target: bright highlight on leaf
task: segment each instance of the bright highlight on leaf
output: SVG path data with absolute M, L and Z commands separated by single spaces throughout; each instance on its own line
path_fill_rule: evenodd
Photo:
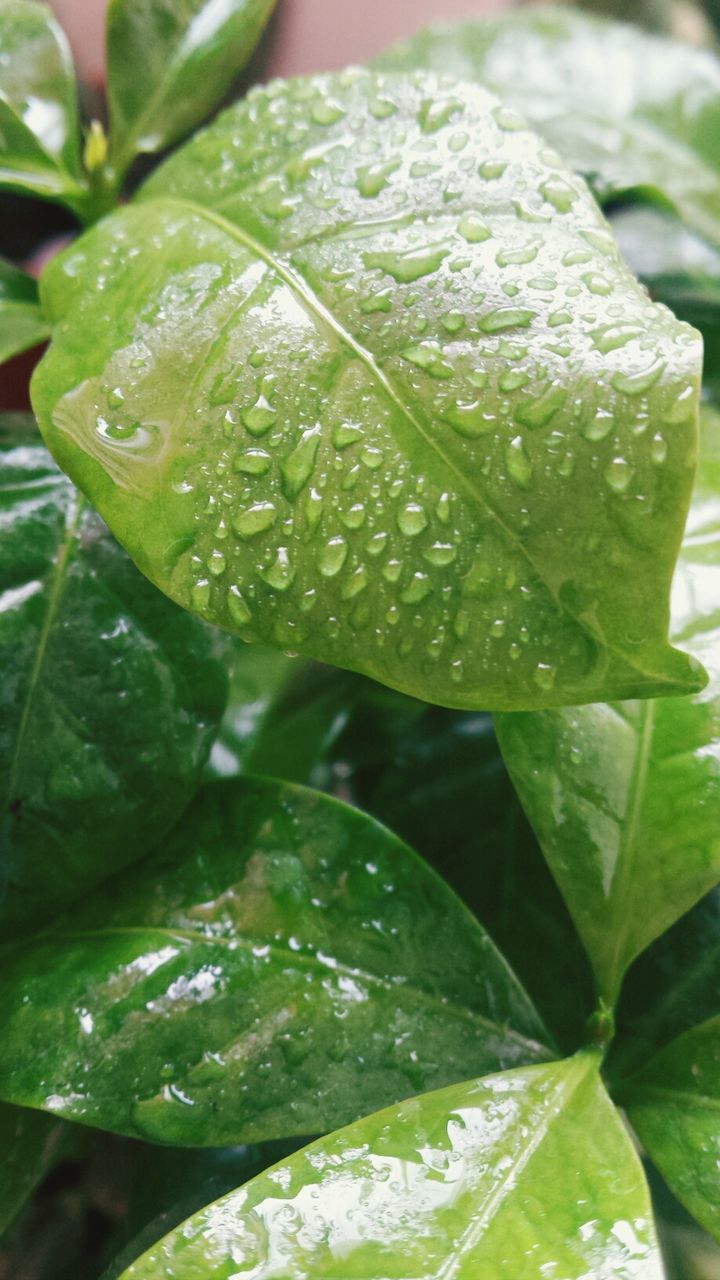
M 516 709 L 694 690 L 702 679 L 689 659 L 666 646 L 667 595 L 695 469 L 698 336 L 652 303 L 629 274 L 583 182 L 486 91 L 425 78 L 353 73 L 277 84 L 252 94 L 160 169 L 133 205 L 111 216 L 48 268 L 41 289 L 54 341 L 34 380 L 33 395 L 47 441 L 61 463 L 96 504 L 143 571 L 184 606 L 242 635 L 363 672 L 406 692 L 447 705 Z

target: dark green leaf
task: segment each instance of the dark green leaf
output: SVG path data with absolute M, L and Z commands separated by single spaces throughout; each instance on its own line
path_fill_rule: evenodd
M 0 976 L 0 1023 L 3 1027 L 0 1098 L 46 1108 L 69 1118 L 161 1142 L 211 1146 L 324 1131 L 396 1098 L 481 1071 L 549 1056 L 537 1039 L 544 1034 L 530 1001 L 481 927 L 445 885 L 398 839 L 357 811 L 317 793 L 270 781 L 244 779 L 209 784 L 160 851 L 141 866 L 91 895 L 52 933 L 6 955 Z
M 377 61 L 385 69 L 426 69 L 482 83 L 522 113 L 559 152 L 565 161 L 588 178 L 601 203 L 632 193 L 672 206 L 687 225 L 720 246 L 720 64 L 712 53 L 643 32 L 638 28 L 561 8 L 531 8 L 498 19 L 429 27 L 411 40 L 385 52 Z
M 693 699 L 657 700 L 497 718 L 498 735 L 508 768 L 594 964 L 602 996 L 614 1003 L 624 973 L 632 960 L 720 880 L 720 454 L 720 416 L 709 408 L 703 418 L 700 468 L 673 591 L 673 639 L 706 664 L 711 674 L 709 688 Z
M 569 1061 L 512 1072 L 453 1087 L 372 1116 L 305 1149 L 195 1216 L 155 1247 L 126 1272 L 124 1280 L 206 1280 L 245 1275 L 261 1280 L 290 1277 L 336 1280 L 526 1280 L 555 1275 L 565 1280 L 661 1280 L 663 1271 L 655 1239 L 647 1187 L 635 1152 L 601 1083 L 593 1056 L 583 1054 Z
M 526 708 L 697 689 L 698 667 L 666 645 L 669 585 L 693 480 L 700 347 L 698 337 L 652 303 L 630 275 L 582 181 L 563 170 L 507 110 L 482 90 L 416 77 L 384 77 L 356 71 L 258 90 L 169 161 L 144 188 L 139 202 L 111 216 L 50 265 L 41 290 L 55 338 L 34 379 L 33 394 L 47 440 L 69 474 L 90 494 L 143 571 L 181 604 L 243 635 L 356 670 L 430 701 L 465 707 Z
M 56 467 L 34 430 L 20 431 L 15 423 L 8 432 L 0 428 L 0 757 L 0 918 L 3 934 L 25 931 L 28 921 L 52 912 L 148 849 L 178 817 L 197 783 L 224 707 L 227 680 L 208 631 L 171 604 L 142 578 L 99 520 Z
M 16 1107 L 0 1104 L 0 1150 L 2 1157 L 0 1164 L 0 1233 L 4 1232 L 59 1156 L 67 1129 L 63 1122 L 47 1115 Z
M 12 357 L 41 343 L 50 335 L 38 304 L 36 281 L 0 258 L 0 364 Z
M 74 207 L 82 200 L 85 189 L 81 166 L 79 144 L 80 134 L 76 90 L 72 60 L 67 42 L 49 7 L 34 0 L 3 0 L 0 10 L 0 187 L 62 201 Z
M 140 0 L 111 0 L 107 20 L 108 89 L 113 143 L 111 162 L 121 174 L 138 153 L 157 153 L 191 131 L 221 102 L 236 75 L 241 71 L 251 55 L 274 8 L 275 0 Z
M 659 1053 L 628 1083 L 622 1095 L 633 1124 L 648 1152 L 673 1191 L 706 1229 L 720 1240 L 720 1028 L 720 1016 L 716 1016 L 687 1032 Z

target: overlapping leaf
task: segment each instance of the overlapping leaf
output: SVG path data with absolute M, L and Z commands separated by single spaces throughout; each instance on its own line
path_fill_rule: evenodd
M 442 882 L 400 841 L 364 815 L 319 794 L 278 783 L 244 779 L 210 784 L 157 855 L 83 901 L 53 932 L 5 955 L 0 976 L 0 1023 L 3 1027 L 0 1097 L 155 1141 L 213 1146 L 328 1130 L 398 1097 L 485 1070 L 548 1057 L 543 1029 L 527 997 L 482 928 Z
M 4 1232 L 59 1156 L 67 1129 L 63 1122 L 49 1116 L 25 1109 L 0 1104 L 0 1233 Z
M 520 111 L 557 149 L 567 163 L 587 177 L 601 202 L 633 193 L 673 207 L 686 224 L 720 246 L 720 63 L 712 53 L 643 32 L 634 26 L 585 15 L 567 7 L 533 7 L 498 19 L 429 27 L 414 38 L 382 54 L 377 64 L 387 69 L 427 69 L 482 83 Z
M 13 421 L 0 431 L 0 846 L 0 919 L 3 935 L 26 930 L 28 921 L 51 913 L 152 846 L 177 819 L 196 786 L 225 704 L 227 680 L 210 632 L 170 603 L 144 580 L 48 454 L 32 424 Z
M 33 279 L 0 258 L 0 363 L 44 341 L 50 334 L 39 308 L 36 283 Z
M 654 1236 L 648 1193 L 637 1157 L 599 1078 L 592 1054 L 565 1062 L 510 1072 L 421 1097 L 371 1117 L 306 1149 L 195 1216 L 153 1248 L 126 1272 L 123 1280 L 207 1280 L 244 1274 L 260 1280 L 289 1275 L 322 1280 L 476 1280 L 480 1275 L 498 1280 L 531 1280 L 554 1273 L 566 1280 L 628 1280 L 661 1280 L 663 1270 Z
M 667 647 L 667 593 L 693 479 L 700 342 L 633 281 L 582 181 L 563 169 L 513 114 L 482 90 L 419 77 L 385 77 L 358 72 L 275 85 L 250 95 L 167 163 L 143 190 L 139 202 L 112 215 L 48 268 L 41 292 L 55 335 L 32 386 L 47 442 L 70 475 L 88 492 L 142 569 L 177 601 L 229 629 L 356 670 L 423 698 L 456 706 L 533 707 L 692 690 L 700 680 L 688 659 Z
M 555 876 L 591 955 L 602 994 L 613 1003 L 628 963 L 720 880 L 720 435 L 720 417 L 709 407 L 703 418 L 700 470 L 673 590 L 673 639 L 706 664 L 712 676 L 706 690 L 692 699 L 663 699 L 497 718 L 498 734 L 508 767 Z

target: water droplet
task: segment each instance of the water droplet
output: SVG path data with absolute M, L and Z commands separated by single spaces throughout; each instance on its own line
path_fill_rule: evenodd
M 440 495 L 435 508 L 435 513 L 438 519 L 444 524 L 449 523 L 451 512 L 451 503 L 450 494 L 446 492 Z
M 668 448 L 666 440 L 660 433 L 656 433 L 653 438 L 651 449 L 651 453 L 652 461 L 657 465 L 662 465 L 666 461 L 668 453 Z
M 463 326 L 465 322 L 464 317 L 459 311 L 450 311 L 441 316 L 441 322 L 445 330 L 449 333 L 453 334 L 458 332 Z
M 323 503 L 322 495 L 313 487 L 305 500 L 305 513 L 308 530 L 311 534 L 315 531 L 320 521 L 322 515 Z
M 364 254 L 365 267 L 379 269 L 388 274 L 399 283 L 410 283 L 437 272 L 450 251 L 449 246 L 442 244 L 433 244 L 400 252 L 381 252 Z
M 271 465 L 271 455 L 264 450 L 258 449 L 250 449 L 236 457 L 233 462 L 233 470 L 243 474 L 260 476 L 266 474 Z
M 623 457 L 615 457 L 604 470 L 604 477 L 608 485 L 615 493 L 622 494 L 628 489 L 633 475 L 633 469 Z
M 521 425 L 531 429 L 538 429 L 547 425 L 564 404 L 567 398 L 567 392 L 563 387 L 556 384 L 550 384 L 546 390 L 538 397 L 519 407 L 515 413 L 515 420 Z
M 388 535 L 384 532 L 378 532 L 369 539 L 366 545 L 366 551 L 372 556 L 377 556 L 381 554 L 387 544 Z
M 396 583 L 401 575 L 403 564 L 399 559 L 391 558 L 382 569 L 383 576 L 389 583 Z
M 403 358 L 436 379 L 446 380 L 452 377 L 453 373 L 452 366 L 445 361 L 443 349 L 437 342 L 425 341 L 414 346 L 407 348 L 401 353 Z
M 453 622 L 453 629 L 457 639 L 462 640 L 466 638 L 470 628 L 470 616 L 466 609 L 460 609 L 456 615 Z
M 527 129 L 527 124 L 523 117 L 516 111 L 512 108 L 503 105 L 494 108 L 492 114 L 498 126 L 502 131 L 509 132 L 513 132 Z
M 415 572 L 409 584 L 404 588 L 399 597 L 401 602 L 407 604 L 416 604 L 425 599 L 432 589 L 432 586 L 428 575 L 421 572 Z
M 314 469 L 320 441 L 320 427 L 316 426 L 304 431 L 299 442 L 291 453 L 281 464 L 280 468 L 283 492 L 289 501 L 294 501 L 309 481 Z
M 533 673 L 533 679 L 537 686 L 544 692 L 550 692 L 554 686 L 556 675 L 556 670 L 551 664 L 538 663 Z
M 211 589 L 210 583 L 208 579 L 201 579 L 194 584 L 191 591 L 191 601 L 193 608 L 199 612 L 205 612 L 209 606 Z
M 363 566 L 359 566 L 344 583 L 341 592 L 341 598 L 344 600 L 349 600 L 354 598 L 368 586 L 368 578 L 367 571 Z
M 385 290 L 379 290 L 360 300 L 360 309 L 363 314 L 368 315 L 379 313 L 389 313 L 392 309 L 392 291 L 389 289 Z
M 124 393 L 120 387 L 114 387 L 108 394 L 107 398 L 108 404 L 111 408 L 116 409 L 120 407 L 124 402 Z
M 274 590 L 283 592 L 289 589 L 294 579 L 295 573 L 290 561 L 287 548 L 279 547 L 275 560 L 268 569 L 260 573 L 261 579 Z
M 591 420 L 582 427 L 582 436 L 589 441 L 596 442 L 600 441 L 606 438 L 613 428 L 614 422 L 614 415 L 610 411 L 603 409 L 599 409 Z
M 345 527 L 351 530 L 356 530 L 362 526 L 366 518 L 365 506 L 361 503 L 355 503 L 346 511 L 340 513 L 340 518 Z
M 530 379 L 530 373 L 522 369 L 511 369 L 503 371 L 499 379 L 499 387 L 502 392 L 510 392 L 518 389 L 527 384 Z
M 443 417 L 460 435 L 466 438 L 473 439 L 493 431 L 496 427 L 497 422 L 495 414 L 487 411 L 482 401 L 477 400 L 469 403 L 460 403 L 445 410 Z
M 423 558 L 429 563 L 435 566 L 442 567 L 448 565 L 454 561 L 457 555 L 457 547 L 453 544 L 449 543 L 435 542 L 432 546 L 426 549 L 423 553 Z
M 249 432 L 256 437 L 265 434 L 273 424 L 276 418 L 276 412 L 270 404 L 264 395 L 260 395 L 253 406 L 242 411 L 241 420 Z
M 334 123 L 345 117 L 345 109 L 338 103 L 329 98 L 321 98 L 312 106 L 312 120 L 319 125 L 326 126 Z
M 422 102 L 419 114 L 419 121 L 421 129 L 424 133 L 434 133 L 464 112 L 464 105 L 458 98 L 445 98 L 435 99 L 427 98 Z
M 380 162 L 363 167 L 357 170 L 357 184 L 360 194 L 366 198 L 372 198 L 378 196 L 386 186 L 390 177 L 400 167 L 401 161 L 398 157 L 386 162 Z
M 492 636 L 499 639 L 504 633 L 506 626 L 505 619 L 499 618 L 492 623 L 490 630 Z
M 595 295 L 606 296 L 612 292 L 612 283 L 605 277 L 595 272 L 589 272 L 582 275 L 582 279 L 589 291 Z
M 616 373 L 611 380 L 613 388 L 622 393 L 633 396 L 643 394 L 647 391 L 658 381 L 666 367 L 666 360 L 658 358 L 646 369 L 634 374 Z
M 420 504 L 412 502 L 407 504 L 398 512 L 397 519 L 398 528 L 405 536 L 412 537 L 419 535 L 427 526 L 427 516 L 425 510 Z
M 232 586 L 229 590 L 227 596 L 227 606 L 229 614 L 232 620 L 237 626 L 242 627 L 246 626 L 251 620 L 251 614 L 237 586 Z
M 626 345 L 629 341 L 642 336 L 643 330 L 635 325 L 623 323 L 604 326 L 592 333 L 593 343 L 602 354 L 607 354 Z
M 351 423 L 340 423 L 333 429 L 332 438 L 333 444 L 337 450 L 341 451 L 362 439 L 363 435 L 363 430 L 361 426 Z
M 369 470 L 374 471 L 378 469 L 382 465 L 384 457 L 382 450 L 376 447 L 365 445 L 360 454 L 360 460 Z
M 578 191 L 559 175 L 553 175 L 540 185 L 540 191 L 546 200 L 553 205 L 559 213 L 568 213 L 578 198 Z
M 393 101 L 385 97 L 378 95 L 370 100 L 369 105 L 369 109 L 372 115 L 377 119 L 384 119 L 396 114 L 398 107 Z
M 528 327 L 536 317 L 537 313 L 529 309 L 508 307 L 499 307 L 484 315 L 480 320 L 478 326 L 481 331 L 487 333 L 497 333 L 513 328 L 518 328 Z
M 486 180 L 494 180 L 502 176 L 505 172 L 507 168 L 507 162 L 499 160 L 486 160 L 481 163 L 478 168 L 479 175 Z
M 232 526 L 235 532 L 242 538 L 251 538 L 270 529 L 274 524 L 277 518 L 277 512 L 275 506 L 270 502 L 259 502 L 232 518 Z
M 538 242 L 534 242 L 515 249 L 504 249 L 499 251 L 496 255 L 495 261 L 498 266 L 503 267 L 510 265 L 521 265 L 529 263 L 535 260 L 538 254 L 540 246 Z
M 326 544 L 319 553 L 318 562 L 320 573 L 325 577 L 330 578 L 336 576 L 344 566 L 348 553 L 348 544 L 342 536 L 333 536 Z
M 487 223 L 478 212 L 470 211 L 463 216 L 458 225 L 458 232 L 469 243 L 480 243 L 490 238 L 492 233 Z
M 505 454 L 508 472 L 511 477 L 519 487 L 526 489 L 530 487 L 533 471 L 532 463 L 525 450 L 523 441 L 521 436 L 515 436 L 506 447 Z
M 226 566 L 226 560 L 224 555 L 219 550 L 214 550 L 208 562 L 208 570 L 212 576 L 217 577 L 221 576 L 225 572 Z

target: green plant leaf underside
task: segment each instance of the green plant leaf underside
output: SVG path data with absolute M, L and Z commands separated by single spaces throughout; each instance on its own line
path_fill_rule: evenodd
M 481 927 L 447 888 L 403 843 L 361 813 L 317 793 L 270 781 L 246 779 L 209 784 L 157 855 L 84 900 L 52 932 L 6 954 L 0 978 L 0 1022 L 4 1029 L 0 1096 L 113 1130 L 172 1144 L 216 1146 L 324 1131 L 405 1095 L 465 1077 L 469 1069 L 484 1071 L 549 1057 L 542 1027 L 525 993 Z
M 707 666 L 711 683 L 693 699 L 662 699 L 496 718 L 498 734 L 508 768 L 594 964 L 602 994 L 614 1002 L 625 970 L 633 959 L 720 880 L 720 415 L 708 406 L 703 415 L 699 474 L 673 589 L 672 638 Z
M 0 840 L 0 925 L 3 937 L 26 930 L 28 922 L 52 913 L 124 864 L 144 853 L 175 822 L 196 786 L 224 707 L 227 680 L 209 631 L 169 602 L 145 581 L 48 454 L 32 422 L 0 421 Z
M 83 198 L 85 189 L 80 156 L 80 126 L 73 64 L 67 40 L 48 6 L 31 0 L 3 0 L 0 10 L 0 46 L 4 55 L 0 71 L 0 187 L 35 196 L 58 199 L 74 207 Z
M 4 260 L 0 259 L 0 364 L 43 342 L 49 335 L 49 330 L 39 308 L 36 283 L 33 279 Z
M 115 213 L 51 264 L 40 287 L 54 342 L 34 377 L 33 396 L 46 439 L 65 469 L 91 498 L 143 571 L 181 604 L 233 631 L 364 673 L 409 693 L 447 705 L 515 709 L 695 690 L 703 679 L 687 657 L 667 647 L 668 593 L 694 473 L 700 342 L 631 278 L 587 189 L 509 111 L 481 89 L 423 78 L 353 73 L 273 84 L 229 111 L 158 171 L 133 205 Z
M 629 1082 L 625 1096 L 632 1122 L 649 1154 L 673 1191 L 705 1229 L 720 1241 L 720 1017 L 716 1016 L 685 1033 L 657 1055 Z
M 159 152 L 192 130 L 219 104 L 252 53 L 274 8 L 274 0 L 165 0 L 111 0 L 107 21 L 108 91 L 113 143 L 111 162 L 121 173 L 138 153 Z
M 0 1149 L 2 1156 L 0 1167 L 0 1233 L 4 1232 L 50 1169 L 59 1155 L 67 1128 L 62 1121 L 35 1111 L 0 1104 Z
M 385 69 L 430 70 L 483 84 L 521 112 L 558 151 L 569 165 L 586 176 L 601 203 L 632 194 L 672 206 L 683 221 L 706 239 L 720 246 L 720 61 L 711 53 L 641 31 L 628 23 L 613 22 L 566 8 L 531 8 L 496 19 L 431 26 L 412 39 L 382 53 L 376 63 Z
M 191 1218 L 127 1270 L 122 1280 L 227 1280 L 240 1275 L 259 1280 L 293 1276 L 300 1280 L 531 1280 L 555 1274 L 569 1280 L 662 1280 L 663 1271 L 654 1237 L 649 1198 L 638 1159 L 599 1078 L 594 1057 L 582 1055 L 569 1061 L 505 1073 L 414 1099 L 370 1117 L 303 1150 Z

